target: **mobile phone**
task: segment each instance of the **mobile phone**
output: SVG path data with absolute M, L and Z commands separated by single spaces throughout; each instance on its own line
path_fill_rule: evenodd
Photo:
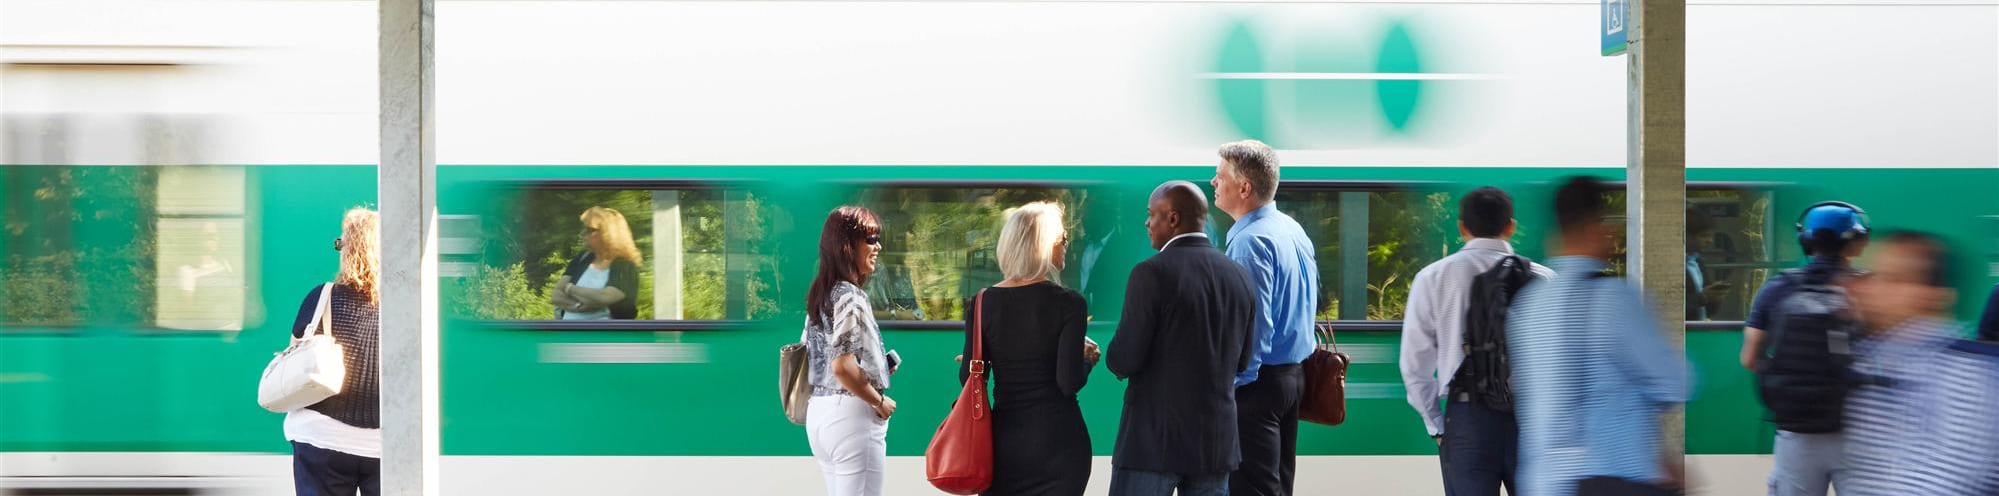
M 898 367 L 900 360 L 899 356 L 896 351 L 890 350 L 884 355 L 889 369 L 893 370 Z

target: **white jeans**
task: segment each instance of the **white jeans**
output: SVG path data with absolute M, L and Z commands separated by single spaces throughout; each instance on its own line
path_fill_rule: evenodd
M 812 396 L 808 406 L 806 428 L 811 451 L 822 468 L 829 496 L 878 496 L 882 494 L 886 461 L 886 443 L 887 421 L 878 417 L 868 404 L 855 396 Z

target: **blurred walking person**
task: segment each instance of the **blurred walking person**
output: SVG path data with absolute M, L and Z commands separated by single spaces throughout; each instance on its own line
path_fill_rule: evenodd
M 1605 224 L 1605 187 L 1592 177 L 1570 178 L 1555 195 L 1555 214 L 1559 229 L 1558 246 L 1548 264 L 1557 275 L 1553 279 L 1531 282 L 1520 291 L 1509 316 L 1507 330 L 1520 439 L 1519 493 L 1541 496 L 1666 493 L 1679 481 L 1662 455 L 1659 415 L 1685 402 L 1689 395 L 1685 355 L 1667 343 L 1658 319 L 1640 291 L 1623 280 L 1603 275 L 1614 252 L 1612 227 Z

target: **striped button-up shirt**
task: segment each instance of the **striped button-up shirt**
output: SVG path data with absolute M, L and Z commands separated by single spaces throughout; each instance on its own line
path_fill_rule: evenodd
M 1999 493 L 1999 421 L 1999 350 L 1999 346 L 1958 341 L 1962 329 L 1952 322 L 1920 317 L 1855 345 L 1855 370 L 1865 381 L 1848 399 L 1845 424 L 1848 480 L 1838 488 L 1842 495 L 1990 496 Z
M 1595 475 L 1650 482 L 1663 482 L 1658 414 L 1688 400 L 1689 392 L 1685 355 L 1667 343 L 1656 315 L 1638 290 L 1620 279 L 1596 276 L 1607 267 L 1600 259 L 1566 256 L 1548 260 L 1557 277 L 1528 283 L 1516 298 L 1508 323 L 1508 342 L 1520 438 L 1518 476 L 1521 493 L 1542 496 L 1572 496 L 1577 481 Z
M 1504 257 L 1513 255 L 1513 248 L 1504 239 L 1476 238 L 1466 243 L 1461 250 L 1424 268 L 1413 279 L 1403 324 L 1400 365 L 1408 401 L 1421 416 L 1427 430 L 1432 436 L 1442 434 L 1444 412 L 1439 403 L 1449 392 L 1449 385 L 1463 359 L 1464 319 L 1469 301 L 1469 289 L 1475 277 L 1498 264 Z M 1531 270 L 1537 278 L 1552 278 L 1553 271 L 1538 264 L 1531 264 Z

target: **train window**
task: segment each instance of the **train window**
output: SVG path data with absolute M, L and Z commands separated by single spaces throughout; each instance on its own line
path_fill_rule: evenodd
M 523 190 L 510 213 L 512 220 L 493 226 L 481 263 L 446 286 L 456 313 L 462 317 L 505 320 L 594 319 L 680 320 L 745 320 L 772 317 L 778 309 L 774 258 L 765 248 L 770 230 L 763 199 L 750 191 L 708 187 L 623 189 L 608 185 L 594 189 L 555 187 Z M 618 287 L 625 300 L 607 302 L 599 288 Z M 585 291 L 559 290 L 572 283 Z M 588 216 L 596 229 L 587 228 L 583 217 Z M 585 263 L 608 258 L 609 263 Z
M 245 301 L 245 170 L 240 167 L 165 167 L 158 173 L 155 239 L 155 324 L 162 328 L 192 330 L 240 330 L 243 324 Z
M 1318 248 L 1316 255 L 1321 284 L 1317 317 L 1322 320 L 1400 320 L 1405 312 L 1411 279 L 1423 266 L 1442 257 L 1457 233 L 1445 223 L 1451 198 L 1447 193 L 1423 191 L 1382 184 L 1286 182 L 1280 186 L 1276 200 L 1279 209 L 1297 220 Z M 1225 235 L 1234 223 L 1225 213 L 1217 211 L 1214 232 Z
M 1790 265 L 1774 259 L 1775 247 L 1769 233 L 1776 232 L 1770 212 L 1772 195 L 1769 191 L 1738 186 L 1689 184 L 1687 191 L 1687 278 L 1685 300 L 1687 321 L 1739 321 L 1744 319 L 1755 293 L 1769 276 Z M 1623 274 L 1626 249 L 1623 227 L 1625 206 L 1623 190 L 1608 193 L 1615 223 L 1619 225 L 1613 271 Z
M 90 323 L 141 324 L 155 321 L 156 243 L 156 188 L 162 168 L 126 166 L 0 166 L 0 249 L 0 327 L 15 329 L 58 328 Z M 9 125 L 22 122 L 10 118 Z
M 1065 257 L 1068 269 L 1063 271 L 1060 283 L 1080 290 L 1093 282 L 1090 267 L 1104 247 L 1092 244 L 1092 233 L 1082 223 L 1092 193 L 1084 189 L 1042 186 L 969 185 L 892 185 L 867 188 L 859 192 L 855 202 L 875 212 L 883 224 L 883 251 L 878 272 L 869 278 L 867 289 L 879 320 L 963 320 L 963 300 L 982 288 L 1002 281 L 995 248 L 1006 209 L 1036 201 L 1054 201 L 1063 205 L 1072 246 Z

